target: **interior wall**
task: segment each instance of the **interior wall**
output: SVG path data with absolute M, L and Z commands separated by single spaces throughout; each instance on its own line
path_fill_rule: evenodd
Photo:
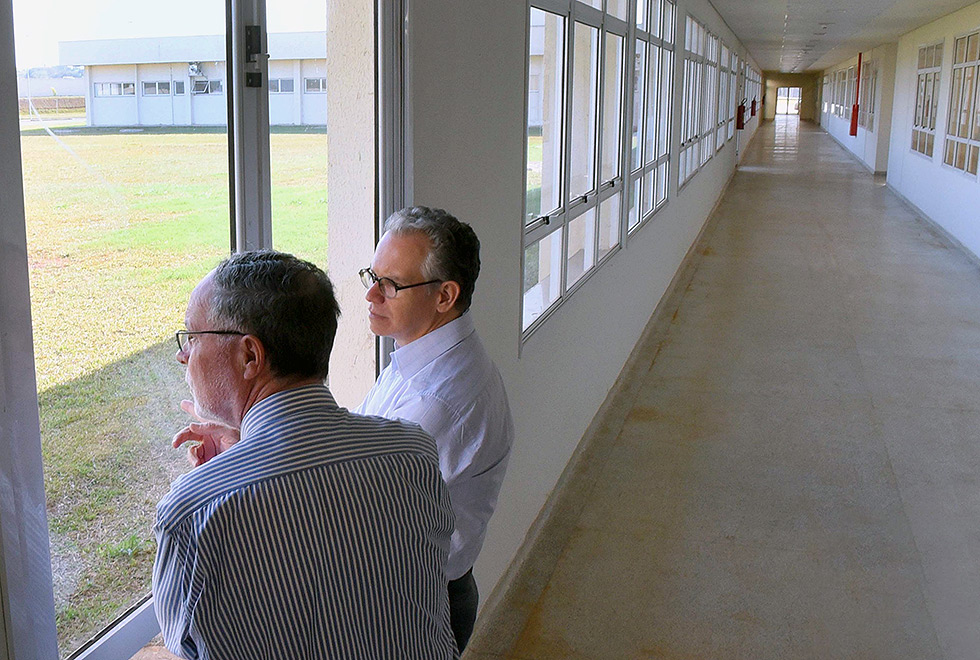
M 775 71 L 764 71 L 766 94 L 763 116 L 767 120 L 775 119 L 777 91 L 778 87 L 801 87 L 800 120 L 815 121 L 817 117 L 817 100 L 819 93 L 820 76 L 816 74 L 801 74 L 783 73 Z
M 872 172 L 885 172 L 888 168 L 895 89 L 894 85 L 895 79 L 897 44 L 882 44 L 869 51 L 864 52 L 862 58 L 864 62 L 873 61 L 877 62 L 878 68 L 876 83 L 876 108 L 874 125 L 871 131 L 858 125 L 858 135 L 850 136 L 850 120 L 830 113 L 829 108 L 832 98 L 823 98 L 823 105 L 820 109 L 821 115 L 821 124 L 834 139 L 855 156 Z M 818 84 L 822 84 L 823 75 L 833 77 L 838 70 L 846 70 L 858 64 L 858 58 L 855 57 L 842 62 L 827 70 L 818 79 Z M 855 99 L 849 99 L 849 105 L 853 105 Z M 862 78 L 860 85 L 865 84 Z
M 975 255 L 980 255 L 980 224 L 977 213 L 977 203 L 980 198 L 980 183 L 976 177 L 943 164 L 942 157 L 946 123 L 949 116 L 953 39 L 980 26 L 980 2 L 905 34 L 898 42 L 893 118 L 887 181 L 889 186 L 916 206 L 930 219 L 939 225 Z M 910 146 L 914 114 L 919 47 L 942 40 L 945 44 L 940 79 L 940 92 L 936 128 L 935 150 L 932 158 L 911 150 Z
M 585 431 L 616 380 L 637 340 L 732 174 L 735 162 L 735 140 L 730 140 L 678 194 L 677 189 L 677 151 L 672 147 L 669 204 L 631 238 L 625 248 L 604 265 L 521 346 L 521 259 L 524 182 L 525 86 L 527 10 L 526 0 L 413 0 L 410 15 L 410 67 L 413 141 L 411 151 L 415 203 L 445 208 L 473 225 L 482 243 L 482 269 L 472 305 L 475 323 L 506 384 L 516 426 L 516 439 L 495 515 L 475 571 L 484 597 L 491 591 L 514 560 Z M 744 58 L 746 53 L 707 0 L 679 1 L 677 72 L 683 65 L 682 47 L 684 19 L 688 10 Z M 679 133 L 680 77 L 675 77 L 672 145 L 677 145 Z M 742 146 L 758 124 L 755 117 L 740 135 Z

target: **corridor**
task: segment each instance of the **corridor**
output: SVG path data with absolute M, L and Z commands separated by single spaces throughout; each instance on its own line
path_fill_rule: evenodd
M 817 126 L 788 117 L 761 126 L 678 285 L 650 325 L 563 488 L 549 520 L 515 582 L 495 607 L 487 607 L 466 657 L 470 660 L 578 658 L 776 658 L 965 659 L 980 655 L 980 268 L 923 221 Z

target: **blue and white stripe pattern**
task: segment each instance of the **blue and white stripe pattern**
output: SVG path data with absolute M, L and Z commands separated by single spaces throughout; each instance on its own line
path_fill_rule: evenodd
M 449 622 L 445 566 L 454 522 L 433 439 L 416 426 L 354 415 L 337 406 L 326 387 L 315 385 L 283 391 L 258 402 L 244 417 L 240 443 L 176 480 L 158 505 L 155 529 L 159 547 L 152 581 L 157 613 L 168 649 L 184 657 L 215 660 L 414 659 L 426 660 L 457 657 Z

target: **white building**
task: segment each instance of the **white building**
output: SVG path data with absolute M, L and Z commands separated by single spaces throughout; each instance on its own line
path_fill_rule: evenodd
M 88 126 L 222 125 L 227 123 L 225 41 L 224 35 L 139 38 L 60 42 L 61 62 L 85 66 L 84 82 Z M 327 125 L 326 84 L 326 35 L 322 32 L 269 34 L 269 62 L 270 124 L 275 125 Z

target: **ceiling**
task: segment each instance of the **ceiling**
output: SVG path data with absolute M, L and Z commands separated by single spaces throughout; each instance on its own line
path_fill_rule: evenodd
M 897 41 L 900 36 L 931 21 L 975 3 L 977 0 L 711 0 L 712 4 L 763 70 L 799 73 L 821 71 L 879 45 Z

